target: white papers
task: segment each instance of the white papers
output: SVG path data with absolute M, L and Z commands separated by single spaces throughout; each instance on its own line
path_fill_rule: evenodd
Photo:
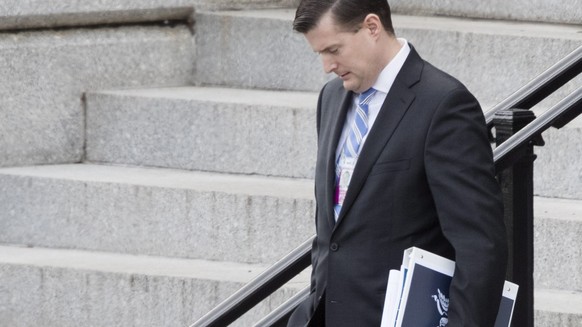
M 407 327 L 430 326 L 446 326 L 448 322 L 449 289 L 455 267 L 455 262 L 418 248 L 413 247 L 404 251 L 403 260 L 401 270 L 391 270 L 389 275 L 381 325 L 381 327 Z M 496 322 L 495 327 L 506 327 L 510 324 L 518 288 L 515 284 L 505 281 L 504 292 Z
M 403 282 L 403 274 L 398 270 L 390 270 L 383 313 L 381 326 L 394 326 L 394 323 L 396 320 L 397 311 L 400 300 L 401 293 Z

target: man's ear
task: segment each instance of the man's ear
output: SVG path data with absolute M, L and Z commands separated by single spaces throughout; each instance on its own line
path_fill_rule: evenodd
M 383 30 L 380 18 L 375 14 L 368 14 L 365 18 L 362 27 L 369 31 L 369 32 L 372 36 L 377 37 L 381 32 Z

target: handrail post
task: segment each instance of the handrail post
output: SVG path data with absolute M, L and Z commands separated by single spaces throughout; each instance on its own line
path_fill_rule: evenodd
M 513 165 L 498 173 L 498 177 L 502 190 L 505 209 L 504 216 L 508 234 L 509 254 L 507 278 L 520 286 L 514 312 L 512 326 L 521 327 L 534 327 L 534 306 L 533 267 L 534 263 L 533 216 L 533 163 L 536 157 L 533 152 L 533 145 L 530 141 L 519 153 L 519 158 Z M 496 131 L 496 141 L 498 146 L 530 122 L 536 118 L 531 110 L 510 109 L 501 111 L 495 114 L 494 124 Z

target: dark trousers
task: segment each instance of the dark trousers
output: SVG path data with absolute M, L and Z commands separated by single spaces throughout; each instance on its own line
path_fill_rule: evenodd
M 312 305 L 312 301 L 306 301 L 299 305 L 296 309 L 291 315 L 288 322 L 287 327 L 325 327 L 325 294 L 324 294 L 318 304 L 313 314 L 311 314 L 313 303 Z
M 309 322 L 308 327 L 324 327 L 326 326 L 325 321 L 325 304 L 326 300 L 325 293 L 324 293 L 312 317 Z

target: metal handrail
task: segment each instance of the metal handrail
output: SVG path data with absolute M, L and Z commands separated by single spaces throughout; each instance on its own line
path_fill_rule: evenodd
M 230 324 L 282 286 L 306 268 L 311 264 L 311 245 L 315 237 L 314 235 L 272 266 L 255 278 L 189 327 L 223 327 Z
M 582 46 L 580 46 L 565 57 L 528 83 L 509 96 L 504 100 L 489 110 L 484 114 L 487 125 L 490 127 L 496 112 L 513 108 L 526 109 L 530 109 L 535 105 L 540 102 L 555 91 L 582 72 Z
M 512 136 L 493 150 L 494 159 L 497 171 L 500 171 L 511 164 L 512 160 L 510 160 L 513 154 L 519 150 L 519 148 L 531 141 L 557 122 L 563 119 L 564 116 L 568 117 L 568 121 L 572 120 L 582 113 L 582 87 L 579 87 L 565 98 L 559 102 Z M 568 122 L 561 122 L 562 125 Z
M 274 310 L 254 325 L 254 327 L 270 327 L 280 323 L 289 317 L 295 308 L 309 297 L 310 289 L 310 285 L 299 292 Z

